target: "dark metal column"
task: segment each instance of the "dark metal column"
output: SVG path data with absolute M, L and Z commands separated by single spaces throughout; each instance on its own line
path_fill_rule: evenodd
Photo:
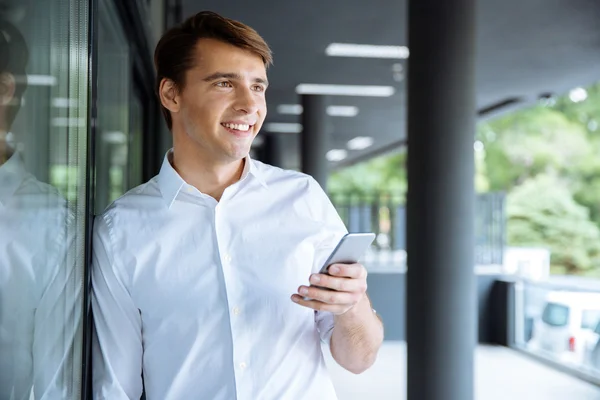
M 302 120 L 303 130 L 301 134 L 301 164 L 303 172 L 310 175 L 326 190 L 328 174 L 328 162 L 326 158 L 329 142 L 329 132 L 327 126 L 327 115 L 326 111 L 328 103 L 328 97 L 320 95 L 302 95 L 302 103 L 303 109 Z
M 284 168 L 284 149 L 283 145 L 284 139 L 281 134 L 274 133 L 270 133 L 265 136 L 265 140 L 263 150 L 263 161 L 268 164 L 282 168 Z
M 408 400 L 472 400 L 474 396 L 474 349 L 476 342 L 476 305 L 474 263 L 474 169 L 475 91 L 475 0 L 409 0 L 409 39 L 410 59 L 408 75 L 408 161 L 407 240 L 408 263 L 407 284 Z

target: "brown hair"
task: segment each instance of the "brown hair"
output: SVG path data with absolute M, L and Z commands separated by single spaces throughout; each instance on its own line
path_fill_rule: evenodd
M 218 40 L 255 53 L 260 56 L 267 67 L 273 62 L 270 48 L 261 36 L 252 28 L 240 22 L 223 17 L 216 13 L 208 11 L 203 11 L 189 18 L 180 25 L 173 27 L 164 34 L 157 45 L 154 55 L 154 62 L 157 74 L 155 86 L 156 92 L 160 100 L 160 82 L 165 78 L 172 80 L 177 88 L 183 88 L 185 81 L 185 73 L 193 67 L 195 62 L 194 49 L 198 41 L 205 38 Z M 172 130 L 172 118 L 169 110 L 161 105 L 161 110 L 165 118 L 168 128 Z
M 14 104 L 7 106 L 6 122 L 7 128 L 9 130 L 21 106 L 21 99 L 27 87 L 26 69 L 29 58 L 29 51 L 24 38 L 16 27 L 6 20 L 0 18 L 0 75 L 5 74 L 10 74 L 16 81 L 14 97 L 13 95 Z

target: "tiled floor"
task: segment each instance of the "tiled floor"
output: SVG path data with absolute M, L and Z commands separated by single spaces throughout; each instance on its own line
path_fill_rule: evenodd
M 515 351 L 503 347 L 479 346 L 476 352 L 476 400 L 600 400 L 600 388 L 563 373 L 559 372 Z M 356 376 L 340 368 L 328 355 L 327 360 L 340 400 L 406 400 L 406 385 L 405 346 L 404 342 L 386 342 L 379 355 L 378 361 L 370 370 L 361 375 Z

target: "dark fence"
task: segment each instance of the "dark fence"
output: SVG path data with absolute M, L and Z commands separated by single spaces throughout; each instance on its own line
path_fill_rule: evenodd
M 337 193 L 330 195 L 332 201 L 350 232 L 373 232 L 377 234 L 377 238 L 373 248 L 373 252 L 396 252 L 405 250 L 406 242 L 406 212 L 403 196 L 387 193 L 379 193 L 362 195 L 354 194 L 350 195 Z M 503 254 L 505 243 L 505 232 L 506 218 L 504 208 L 505 197 L 504 193 L 488 193 L 477 195 L 476 201 L 475 232 L 475 264 L 480 265 L 501 265 L 503 261 Z

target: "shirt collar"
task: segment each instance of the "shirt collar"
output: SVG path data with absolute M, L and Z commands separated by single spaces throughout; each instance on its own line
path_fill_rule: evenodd
M 158 177 L 158 184 L 163 198 L 168 208 L 170 208 L 180 192 L 187 184 L 185 181 L 173 167 L 171 163 L 172 159 L 173 149 L 170 149 L 165 155 Z M 248 156 L 245 157 L 245 165 L 240 180 L 241 181 L 245 180 L 250 175 L 256 179 L 264 188 L 268 188 L 268 186 L 255 162 Z
M 13 196 L 28 174 L 27 173 L 23 162 L 19 153 L 15 152 L 3 165 L 0 165 L 0 203 L 5 205 L 9 198 Z

